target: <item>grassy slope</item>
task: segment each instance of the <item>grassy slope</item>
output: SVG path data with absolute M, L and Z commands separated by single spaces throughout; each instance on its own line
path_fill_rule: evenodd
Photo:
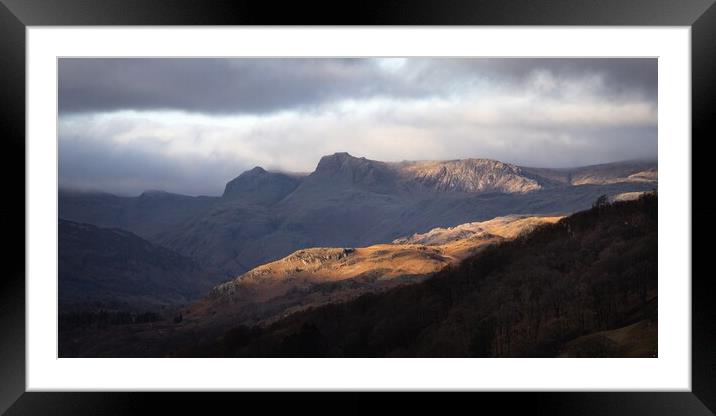
M 364 293 L 381 291 L 410 282 L 416 282 L 448 266 L 456 264 L 489 245 L 513 238 L 541 224 L 557 222 L 561 217 L 502 217 L 487 222 L 466 224 L 452 229 L 435 229 L 426 234 L 410 237 L 419 240 L 422 235 L 429 235 L 434 243 L 423 244 L 410 241 L 357 248 L 312 248 L 300 250 L 282 259 L 258 267 L 215 289 L 212 294 L 192 307 L 186 318 L 197 321 L 218 320 L 218 315 L 229 316 L 235 321 L 249 321 L 249 316 L 255 316 L 258 321 L 279 313 L 284 315 L 313 306 L 352 299 Z

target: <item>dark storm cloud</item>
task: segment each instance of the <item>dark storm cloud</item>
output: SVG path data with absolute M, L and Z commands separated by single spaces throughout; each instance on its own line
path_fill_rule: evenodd
M 133 59 L 60 59 L 59 64 L 59 106 L 61 112 L 96 112 L 118 110 L 178 110 L 203 113 L 262 113 L 313 105 L 330 100 L 348 97 L 357 98 L 380 95 L 410 96 L 420 93 L 418 89 L 384 73 L 368 59 L 227 59 L 221 58 L 203 59 L 155 59 L 137 58 Z
M 557 80 L 577 80 L 590 76 L 602 76 L 602 95 L 613 98 L 629 94 L 638 94 L 650 100 L 656 100 L 657 82 L 656 59 L 580 59 L 410 58 L 400 67 L 386 68 L 379 59 L 359 58 L 337 59 L 287 59 L 165 58 L 107 58 L 103 59 L 65 58 L 59 60 L 59 108 L 61 113 L 76 112 L 102 112 L 118 110 L 175 110 L 208 114 L 258 114 L 284 110 L 308 109 L 337 100 L 382 97 L 398 99 L 458 94 L 470 83 L 484 81 L 516 87 L 528 82 L 534 74 L 544 70 Z

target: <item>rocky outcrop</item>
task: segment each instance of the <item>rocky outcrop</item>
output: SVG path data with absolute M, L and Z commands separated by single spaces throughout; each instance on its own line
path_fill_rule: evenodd
M 488 240 L 496 237 L 509 239 L 531 231 L 539 225 L 556 222 L 562 216 L 545 216 L 511 215 L 496 218 L 488 221 L 467 223 L 452 227 L 441 228 L 443 227 L 434 228 L 425 233 L 418 233 L 394 240 L 392 244 L 408 244 L 443 245 L 456 241 L 469 239 L 482 240 Z

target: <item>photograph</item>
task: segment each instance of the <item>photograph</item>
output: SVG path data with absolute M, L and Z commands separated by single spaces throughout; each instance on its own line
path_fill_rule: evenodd
M 576 0 L 568 2 L 513 0 L 270 4 L 252 1 L 0 0 L 0 74 L 6 203 L 1 217 L 8 242 L 0 296 L 0 415 L 105 415 L 154 414 L 201 407 L 204 413 L 266 405 L 265 393 L 290 393 L 293 407 L 315 408 L 315 393 L 330 392 L 343 409 L 373 412 L 372 393 L 413 393 L 412 406 L 425 410 L 436 392 L 461 392 L 460 397 L 506 413 L 560 415 L 716 415 L 716 312 L 710 275 L 700 270 L 711 244 L 698 241 L 716 233 L 707 200 L 711 133 L 716 105 L 716 0 Z
M 658 358 L 658 58 L 502 57 L 57 57 L 57 228 L 58 358 L 162 358 L 299 358 L 308 357 L 385 358 Z

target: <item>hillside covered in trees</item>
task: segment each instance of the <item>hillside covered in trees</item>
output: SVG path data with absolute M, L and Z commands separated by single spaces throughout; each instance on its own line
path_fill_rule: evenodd
M 293 314 L 266 327 L 237 326 L 213 341 L 179 348 L 171 356 L 318 357 L 552 357 L 556 356 L 625 357 L 653 357 L 657 355 L 657 194 L 647 194 L 636 200 L 609 203 L 603 198 L 591 209 L 574 214 L 554 224 L 545 225 L 526 235 L 491 247 L 453 267 L 444 270 L 421 283 L 399 287 L 383 293 L 368 294 L 352 301 L 327 305 Z

